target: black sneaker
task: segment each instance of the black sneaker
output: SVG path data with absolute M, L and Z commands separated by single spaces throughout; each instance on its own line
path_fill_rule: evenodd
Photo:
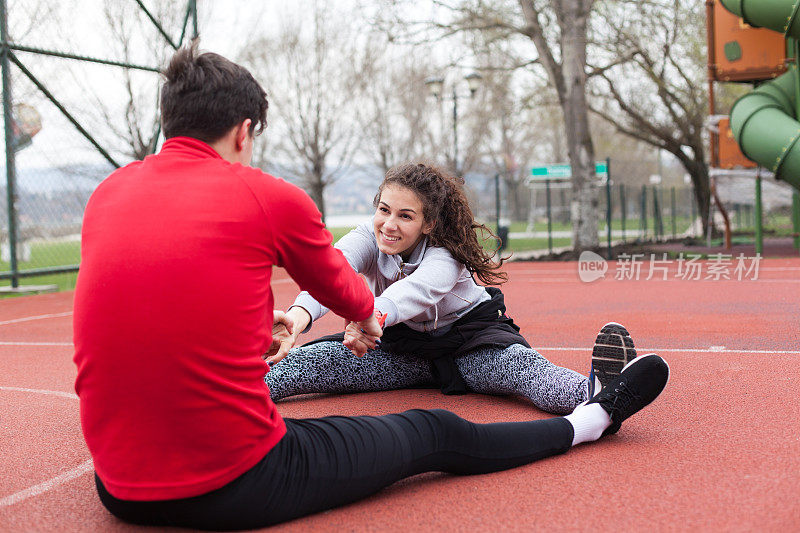
M 666 362 L 656 354 L 646 354 L 633 360 L 625 366 L 620 374 L 586 403 L 599 403 L 612 419 L 611 425 L 604 431 L 603 435 L 615 433 L 619 430 L 622 422 L 655 400 L 665 387 L 669 377 L 669 368 Z
M 623 368 L 637 356 L 633 340 L 625 327 L 615 322 L 608 322 L 598 333 L 592 353 L 592 358 L 589 379 L 589 398 L 591 398 L 605 386 L 619 375 Z

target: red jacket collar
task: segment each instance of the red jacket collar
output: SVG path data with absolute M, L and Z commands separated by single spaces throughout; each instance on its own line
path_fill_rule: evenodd
M 169 153 L 194 156 L 197 157 L 207 157 L 223 159 L 211 146 L 204 142 L 195 138 L 178 136 L 166 140 L 163 144 L 160 153 Z

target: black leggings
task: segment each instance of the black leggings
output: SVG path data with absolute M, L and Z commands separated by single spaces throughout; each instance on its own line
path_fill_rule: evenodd
M 97 488 L 102 503 L 114 515 L 126 521 L 146 525 L 177 526 L 217 530 L 248 529 L 264 527 L 359 500 L 403 478 L 428 471 L 439 471 L 457 474 L 479 474 L 508 469 L 569 450 L 573 436 L 572 424 L 563 418 L 521 422 L 478 424 L 469 422 L 446 410 L 413 410 L 379 417 L 328 417 L 317 419 L 286 419 L 287 433 L 259 463 L 234 481 L 210 493 L 185 499 L 143 502 L 119 500 L 110 495 L 96 476 Z

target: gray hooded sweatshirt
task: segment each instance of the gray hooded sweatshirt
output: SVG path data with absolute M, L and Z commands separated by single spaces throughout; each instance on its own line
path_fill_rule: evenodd
M 481 303 L 491 298 L 484 287 L 477 285 L 465 265 L 455 260 L 446 248 L 429 246 L 427 236 L 420 242 L 410 256 L 409 261 L 404 263 L 399 255 L 387 255 L 379 250 L 371 221 L 360 225 L 340 239 L 335 245 L 343 254 L 355 271 L 365 276 L 375 297 L 375 308 L 386 315 L 385 327 L 402 322 L 414 330 L 428 332 L 434 335 L 445 333 L 451 324 Z M 329 311 L 306 292 L 302 292 L 292 304 L 308 310 L 313 322 Z

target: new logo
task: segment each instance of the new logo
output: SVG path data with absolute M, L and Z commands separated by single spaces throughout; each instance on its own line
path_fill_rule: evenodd
M 579 279 L 584 282 L 589 283 L 604 278 L 608 268 L 608 263 L 603 257 L 592 251 L 584 251 L 579 255 L 578 268 Z

